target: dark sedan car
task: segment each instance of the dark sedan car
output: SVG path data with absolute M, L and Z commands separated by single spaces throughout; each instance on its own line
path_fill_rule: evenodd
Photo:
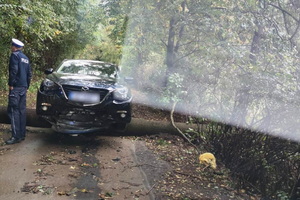
M 50 69 L 45 70 L 46 77 L 42 82 L 38 91 L 37 96 L 36 110 L 37 114 L 52 124 L 52 127 L 55 131 L 64 133 L 75 134 L 90 132 L 105 128 L 115 128 L 119 130 L 123 130 L 131 120 L 131 103 L 132 97 L 129 89 L 123 85 L 119 84 L 118 67 L 110 63 L 100 61 L 86 60 L 64 60 L 60 66 L 56 70 Z

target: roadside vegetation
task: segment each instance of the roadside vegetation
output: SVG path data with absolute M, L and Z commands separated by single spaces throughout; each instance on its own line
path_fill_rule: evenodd
M 299 15 L 300 5 L 299 1 L 291 0 L 282 1 L 268 0 L 261 1 L 253 0 L 242 1 L 214 0 L 135 1 L 127 0 L 123 1 L 67 0 L 62 1 L 48 0 L 43 1 L 29 0 L 18 2 L 11 0 L 0 1 L 0 55 L 2 59 L 0 70 L 1 104 L 6 106 L 7 80 L 7 68 L 12 38 L 17 38 L 25 43 L 24 53 L 30 58 L 34 74 L 34 79 L 29 92 L 28 104 L 34 108 L 36 90 L 45 69 L 54 67 L 64 59 L 71 58 L 94 59 L 112 62 L 120 65 L 123 75 L 130 76 L 135 80 L 134 89 L 142 91 L 149 100 L 147 106 L 178 113 L 186 117 L 186 122 L 199 125 L 199 129 L 179 130 L 190 144 L 204 152 L 203 146 L 216 155 L 218 161 L 223 163 L 230 170 L 229 174 L 238 182 L 237 187 L 241 187 L 270 199 L 300 199 L 300 170 L 299 117 L 300 73 L 299 69 L 300 43 Z M 145 103 L 140 99 L 136 99 L 137 103 Z

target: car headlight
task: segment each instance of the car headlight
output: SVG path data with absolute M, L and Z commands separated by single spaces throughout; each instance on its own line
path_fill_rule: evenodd
M 43 90 L 47 91 L 51 90 L 55 90 L 59 89 L 59 86 L 54 82 L 48 79 L 45 79 L 43 82 L 42 87 L 43 85 Z
M 127 100 L 131 97 L 130 96 L 128 88 L 124 87 L 120 88 L 117 88 L 113 93 L 114 99 L 117 100 Z

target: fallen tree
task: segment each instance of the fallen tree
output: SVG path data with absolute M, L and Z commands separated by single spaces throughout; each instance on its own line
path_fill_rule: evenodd
M 35 109 L 28 109 L 27 107 L 27 126 L 37 127 L 46 128 L 50 128 L 51 126 L 48 122 L 41 118 L 36 115 L 36 113 Z M 9 124 L 10 124 L 10 122 L 9 118 L 7 114 L 7 107 L 1 106 L 0 109 L 0 123 Z
M 160 133 L 178 134 L 178 130 L 173 126 L 171 122 L 167 121 L 156 121 L 148 120 L 137 118 L 132 118 L 132 122 L 128 125 L 124 134 L 137 135 L 155 134 Z M 35 109 L 27 109 L 27 126 L 45 128 L 49 128 L 52 126 L 47 121 L 40 117 L 36 115 L 36 113 Z M 10 121 L 7 115 L 7 108 L 2 106 L 1 108 L 0 106 L 0 123 L 9 124 L 10 124 Z M 181 123 L 177 123 L 176 126 L 182 130 L 186 130 L 192 126 L 189 124 Z

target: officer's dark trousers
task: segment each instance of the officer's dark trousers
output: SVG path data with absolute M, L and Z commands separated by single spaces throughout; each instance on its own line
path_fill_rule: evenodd
M 14 87 L 12 91 L 11 89 L 9 92 L 8 106 L 8 110 L 7 108 L 8 115 L 11 121 L 12 137 L 19 138 L 17 139 L 24 138 L 25 138 L 26 130 L 26 98 L 27 88 L 23 87 Z

